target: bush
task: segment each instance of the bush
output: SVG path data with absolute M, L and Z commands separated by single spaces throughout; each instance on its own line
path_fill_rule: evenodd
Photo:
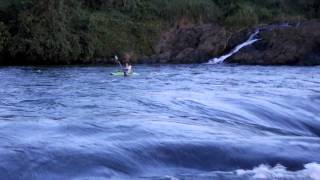
M 71 60 L 77 58 L 81 52 L 79 42 L 79 38 L 76 33 L 72 32 L 72 24 L 75 16 L 73 13 L 77 11 L 68 7 L 68 3 L 74 7 L 77 7 L 77 4 L 73 4 L 71 1 L 65 0 L 57 0 L 49 1 L 35 0 L 29 2 L 33 4 L 33 7 L 20 13 L 17 20 L 18 23 L 17 32 L 13 37 L 9 51 L 12 57 L 24 56 L 33 61 L 44 61 L 42 62 L 50 61 L 54 62 L 63 61 L 67 63 Z
M 10 35 L 6 26 L 3 22 L 0 22 L 0 52 L 7 46 L 10 36 Z
M 233 14 L 228 15 L 225 20 L 227 25 L 231 26 L 240 27 L 247 27 L 252 26 L 258 24 L 259 20 L 259 18 L 257 14 L 256 13 L 256 9 L 253 7 L 247 4 L 239 4 Z

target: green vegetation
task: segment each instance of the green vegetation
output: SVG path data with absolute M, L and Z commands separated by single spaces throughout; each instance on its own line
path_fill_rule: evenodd
M 101 58 L 109 59 L 114 53 L 133 52 L 139 55 L 149 55 L 153 53 L 153 46 L 158 40 L 160 33 L 173 26 L 180 18 L 186 18 L 195 23 L 205 23 L 209 22 L 218 23 L 231 29 L 237 29 L 251 26 L 262 23 L 277 21 L 311 19 L 320 17 L 320 1 L 316 0 L 231 0 L 9 0 L 0 0 L 0 62 L 5 62 L 11 64 L 17 63 L 64 64 L 90 62 L 94 59 Z

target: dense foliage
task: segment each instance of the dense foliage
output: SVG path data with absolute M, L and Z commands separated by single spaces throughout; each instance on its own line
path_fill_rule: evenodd
M 0 0 L 0 62 L 15 63 L 39 63 L 43 64 L 56 63 L 64 63 L 91 62 L 92 59 L 107 58 L 116 53 L 131 52 L 141 55 L 148 55 L 153 53 L 153 46 L 159 38 L 159 34 L 171 26 L 182 17 L 187 18 L 195 23 L 210 22 L 218 23 L 232 29 L 236 29 L 274 21 L 298 20 L 320 18 L 320 0 L 314 0 L 229 0 L 9 0 Z

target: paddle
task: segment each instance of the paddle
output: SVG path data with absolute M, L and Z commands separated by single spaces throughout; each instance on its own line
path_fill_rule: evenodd
M 115 57 L 114 57 L 116 61 L 119 65 L 121 69 L 121 71 L 123 71 L 123 67 L 120 61 L 119 60 L 118 56 L 116 54 Z
M 115 59 L 116 61 L 119 65 L 121 69 L 121 70 L 124 74 L 124 76 L 128 76 L 127 72 L 126 71 L 123 67 L 123 66 L 120 61 L 117 55 L 115 55 Z

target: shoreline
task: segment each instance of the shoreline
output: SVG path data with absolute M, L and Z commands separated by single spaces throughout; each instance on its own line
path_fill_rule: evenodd
M 214 24 L 204 24 L 200 25 L 194 24 L 190 24 L 184 27 L 173 28 L 162 34 L 160 40 L 154 47 L 155 53 L 149 56 L 139 55 L 135 54 L 132 63 L 135 64 L 199 64 L 209 62 L 211 59 L 220 57 L 231 51 L 237 46 L 246 41 L 252 34 L 256 33 L 258 41 L 244 47 L 225 60 L 224 63 L 242 65 L 283 65 L 306 66 L 313 66 L 320 65 L 320 30 L 320 20 L 309 20 L 309 21 L 290 23 L 282 23 L 263 25 L 258 25 L 255 27 L 246 29 L 232 33 L 228 32 L 225 27 Z M 83 65 L 111 65 L 115 64 L 112 58 L 98 58 L 70 60 L 64 59 L 52 61 L 40 58 L 34 59 L 22 58 L 22 56 L 18 58 L 8 57 L 10 58 L 0 57 L 0 66 L 36 66 Z M 259 33 L 255 32 L 259 29 Z

